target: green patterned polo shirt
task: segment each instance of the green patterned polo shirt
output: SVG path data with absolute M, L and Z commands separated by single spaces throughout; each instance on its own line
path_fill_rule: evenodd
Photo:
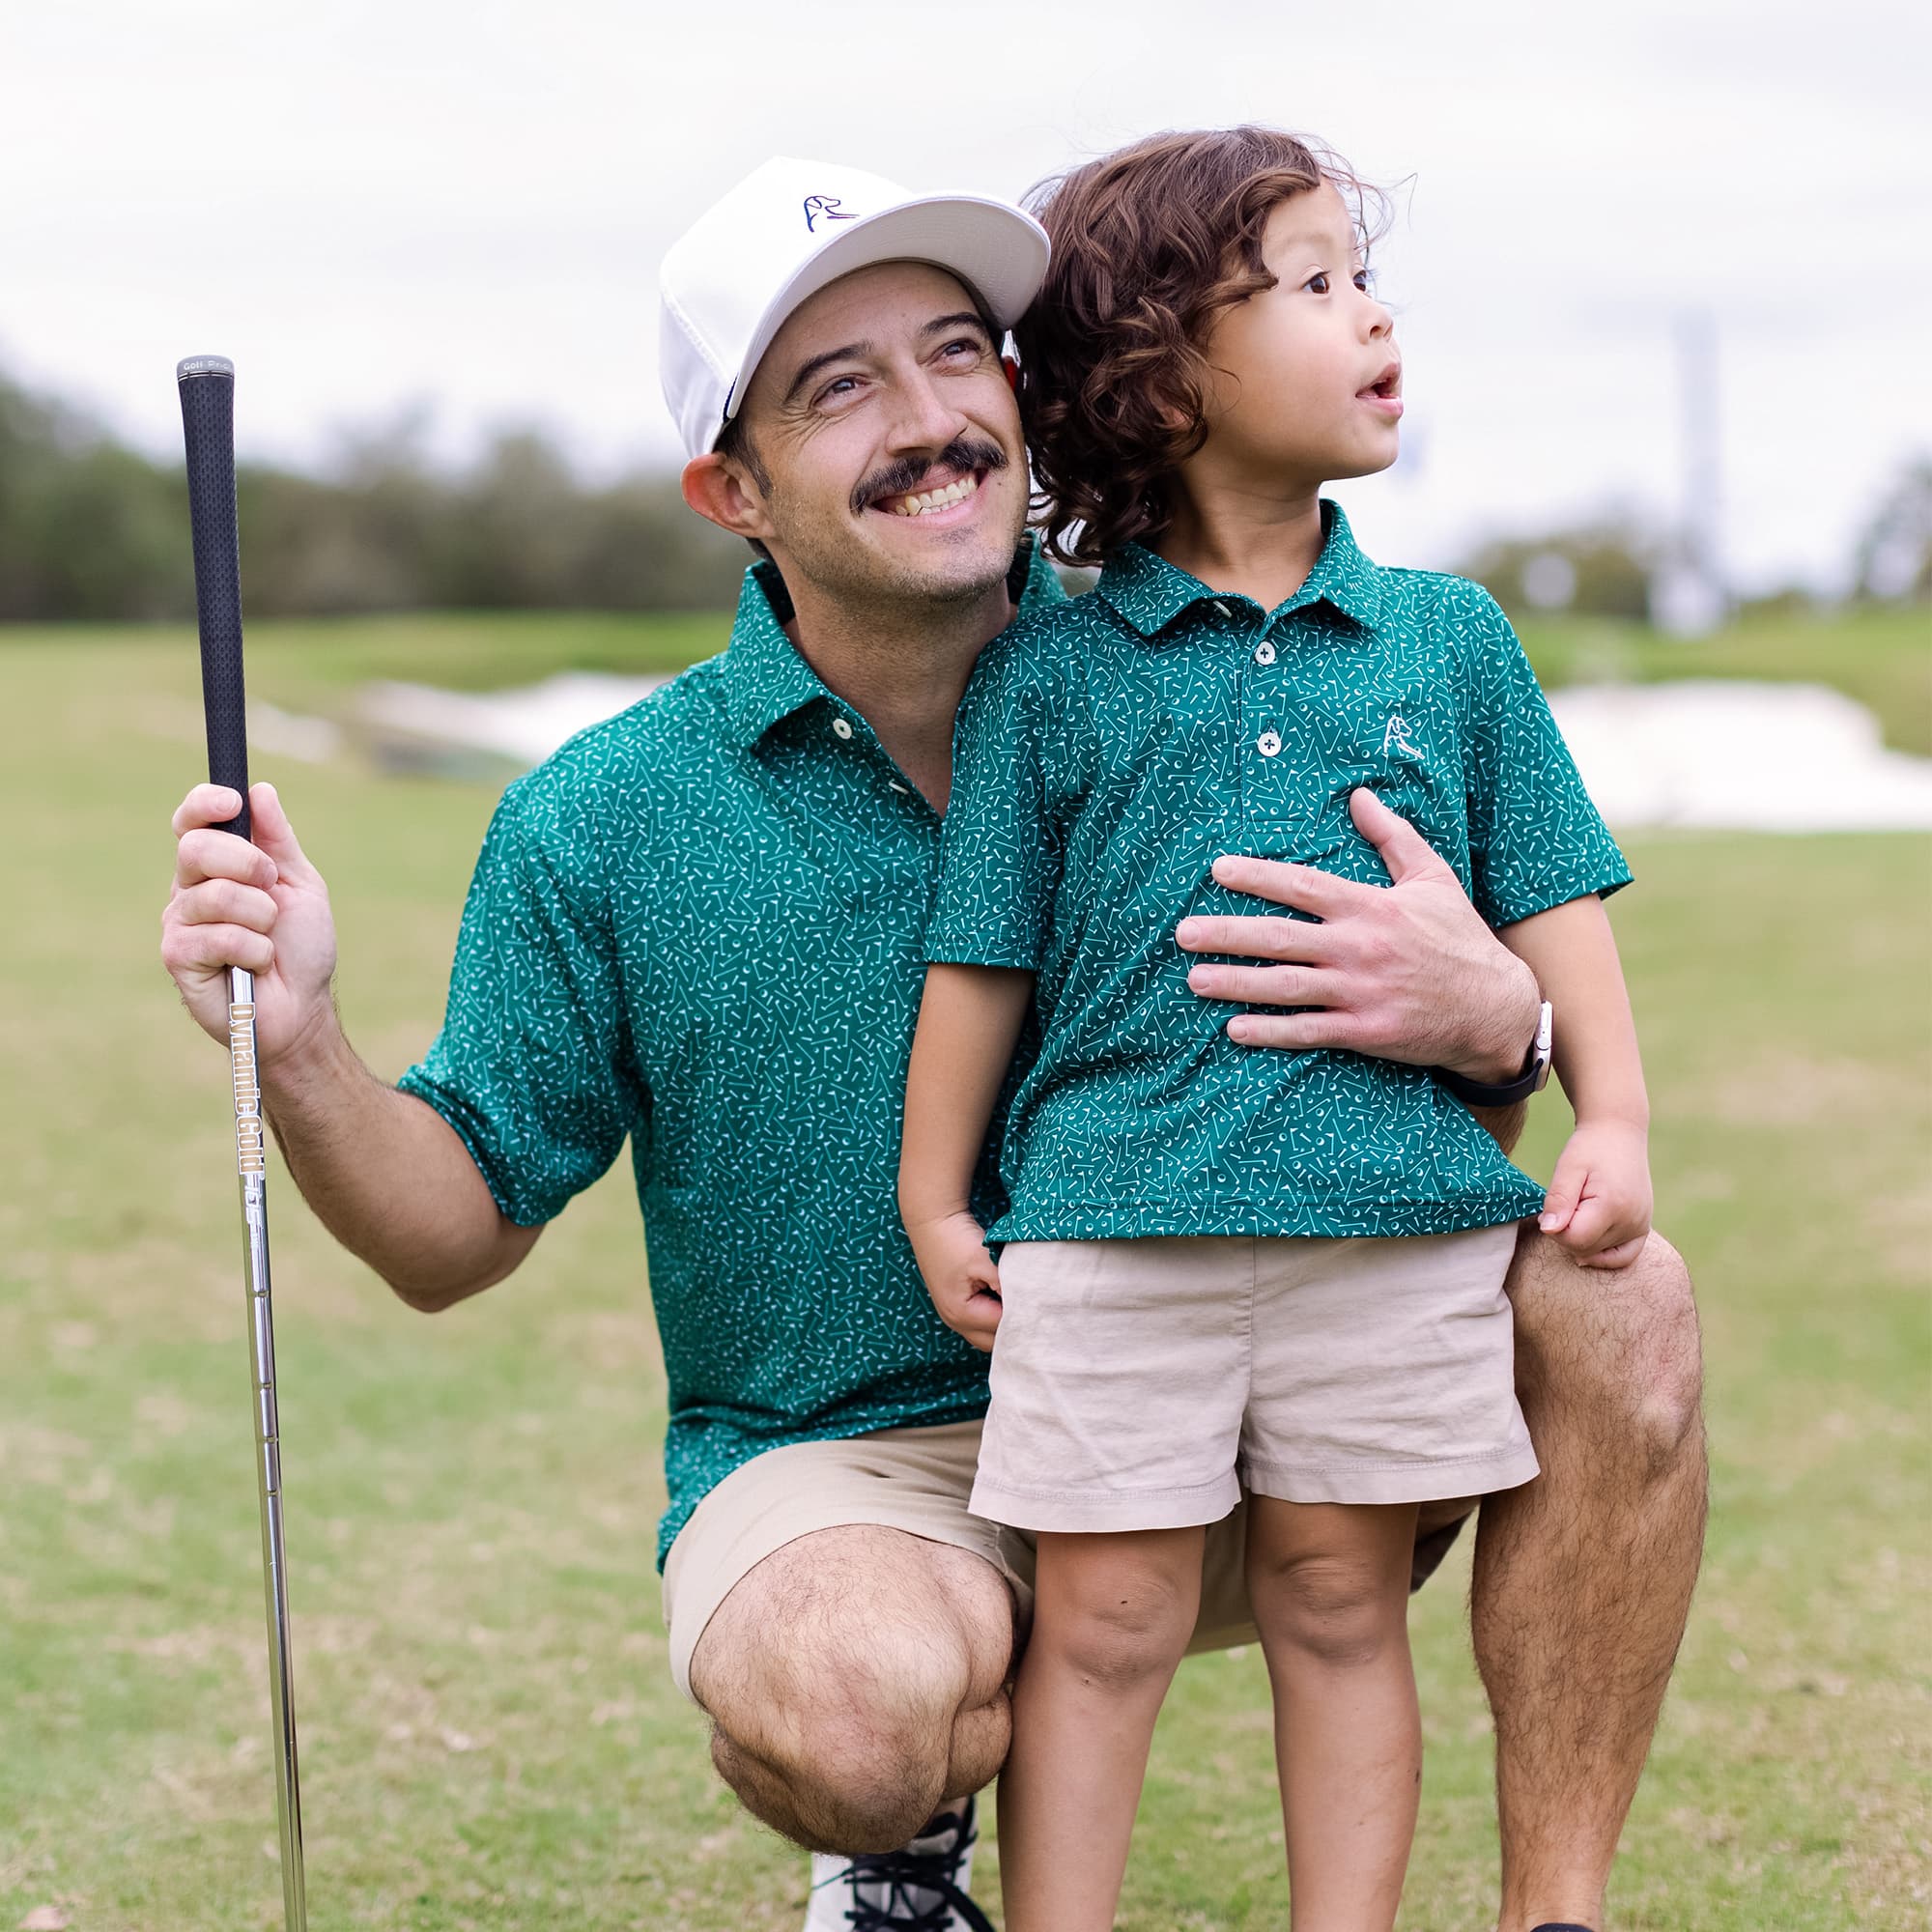
M 1342 1052 L 1290 1053 L 1236 1044 L 1224 1032 L 1229 1007 L 1194 996 L 1174 929 L 1182 916 L 1267 910 L 1214 884 L 1208 867 L 1223 852 L 1292 860 L 1351 880 L 1387 884 L 1386 870 L 1347 812 L 1350 789 L 1372 786 L 1449 862 L 1492 927 L 1629 881 L 1624 861 L 1588 798 L 1512 629 L 1487 591 L 1455 576 L 1378 567 L 1358 552 L 1340 507 L 1323 501 L 1325 546 L 1304 586 L 1274 610 L 1221 594 L 1138 545 L 1110 560 L 1095 592 L 1014 626 L 982 656 L 960 712 L 939 898 L 925 947 L 929 959 L 1034 970 L 1040 1046 L 1008 1117 L 1000 1172 L 1011 1205 L 990 1233 L 995 1240 L 1199 1235 L 1399 1236 L 1499 1224 L 1537 1212 L 1543 1194 L 1428 1071 Z
M 668 1492 L 658 1560 L 704 1492 L 750 1457 L 786 1443 L 972 1418 L 986 1405 L 985 1360 L 937 1320 L 898 1220 L 895 1190 L 905 1072 L 923 971 L 923 934 L 937 875 L 941 822 L 853 707 L 829 693 L 781 629 L 777 575 L 763 564 L 749 573 L 727 649 L 617 717 L 581 734 L 506 791 L 487 836 L 463 914 L 444 1025 L 427 1055 L 399 1084 L 440 1111 L 468 1146 L 502 1212 L 522 1226 L 547 1222 L 609 1168 L 629 1137 L 668 1386 Z M 1021 610 L 1061 596 L 1057 578 L 1035 554 Z

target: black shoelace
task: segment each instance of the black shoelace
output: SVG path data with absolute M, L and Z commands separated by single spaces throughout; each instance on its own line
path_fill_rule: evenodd
M 972 1932 L 995 1932 L 991 1922 L 950 1873 L 935 1868 L 942 1861 L 897 1852 L 856 1859 L 838 1882 L 852 1885 L 855 1903 L 844 1915 L 857 1932 L 954 1932 L 955 1925 Z M 915 1894 L 931 1902 L 915 1904 Z M 874 1897 L 861 1896 L 861 1886 Z
M 851 1887 L 853 1902 L 844 1915 L 856 1932 L 994 1932 L 994 1926 L 958 1882 L 960 1869 L 978 1835 L 971 1799 L 957 1820 L 950 1848 L 921 1854 L 905 1848 L 890 1852 L 858 1856 L 832 1883 Z

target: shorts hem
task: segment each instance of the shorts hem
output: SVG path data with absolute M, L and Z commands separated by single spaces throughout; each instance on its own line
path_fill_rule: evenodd
M 1234 1470 L 1208 1483 L 1179 1489 L 1111 1492 L 1101 1490 L 1036 1491 L 1003 1485 L 982 1475 L 977 1478 L 967 1507 L 972 1514 L 1013 1528 L 1051 1533 L 1107 1533 L 1203 1526 L 1217 1522 L 1232 1513 L 1240 1500 L 1241 1485 Z
M 753 1506 L 743 1519 L 746 1486 L 769 1479 L 768 1457 L 793 1458 L 799 1451 L 827 1451 L 890 1439 L 895 1444 L 957 1432 L 968 1425 L 954 1424 L 876 1432 L 866 1436 L 781 1445 L 741 1464 L 705 1494 L 671 1543 L 661 1580 L 670 1673 L 681 1694 L 696 1705 L 690 1682 L 690 1662 L 706 1629 L 730 1591 L 762 1561 L 804 1537 L 838 1528 L 873 1527 L 895 1530 L 934 1544 L 960 1548 L 986 1561 L 1022 1599 L 1030 1597 L 1030 1580 L 1016 1570 L 1000 1538 L 989 1539 L 966 1510 L 964 1469 L 952 1508 L 942 1511 L 909 1506 L 895 1496 L 892 1479 L 867 1480 L 863 1495 L 848 1492 L 836 1498 L 798 1502 L 786 1492 L 777 1505 L 753 1490 Z
M 1433 1462 L 1310 1466 L 1243 1461 L 1240 1475 L 1242 1485 L 1254 1494 L 1293 1503 L 1397 1504 L 1456 1500 L 1520 1487 L 1541 1473 L 1534 1450 L 1526 1445 L 1494 1456 L 1461 1458 Z

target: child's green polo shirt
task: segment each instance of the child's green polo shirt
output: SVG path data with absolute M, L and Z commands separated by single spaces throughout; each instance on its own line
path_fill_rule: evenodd
M 1385 868 L 1348 815 L 1349 791 L 1368 784 L 1423 832 L 1494 927 L 1630 880 L 1624 861 L 1586 794 L 1512 629 L 1487 591 L 1455 576 L 1378 567 L 1358 552 L 1339 505 L 1324 501 L 1325 547 L 1302 589 L 1273 611 L 1209 588 L 1138 545 L 1109 562 L 1096 591 L 1014 626 L 981 658 L 959 717 L 939 898 L 925 947 L 928 959 L 1035 970 L 1042 1043 L 1011 1107 L 1001 1163 L 1010 1208 L 990 1233 L 999 1240 L 1227 1234 L 1392 1236 L 1498 1224 L 1537 1212 L 1542 1190 L 1508 1162 L 1468 1111 L 1425 1071 L 1343 1052 L 1290 1053 L 1237 1045 L 1224 1032 L 1229 1007 L 1193 995 L 1174 927 L 1186 914 L 1269 911 L 1214 884 L 1208 867 L 1222 852 L 1288 859 L 1357 881 L 1387 883 Z
M 668 1387 L 668 1492 L 659 1557 L 706 1491 L 753 1454 L 788 1443 L 969 1419 L 986 1406 L 985 1358 L 941 1323 L 918 1273 L 895 1206 L 906 1061 L 923 975 L 923 933 L 937 875 L 941 822 L 852 706 L 830 693 L 788 640 L 772 604 L 777 576 L 763 565 L 749 573 L 727 650 L 615 718 L 580 735 L 506 791 L 484 844 L 462 920 L 443 1030 L 400 1085 L 440 1111 L 469 1147 L 503 1213 L 522 1226 L 545 1223 L 607 1170 L 629 1136 Z M 1057 578 L 1035 553 L 1021 610 L 1061 597 Z

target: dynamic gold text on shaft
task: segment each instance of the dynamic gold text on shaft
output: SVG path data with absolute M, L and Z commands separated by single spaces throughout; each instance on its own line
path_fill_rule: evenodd
M 254 1006 L 250 1003 L 235 1003 L 230 1007 L 230 1044 L 239 1169 L 242 1176 L 265 1173 L 265 1145 L 254 1040 Z

